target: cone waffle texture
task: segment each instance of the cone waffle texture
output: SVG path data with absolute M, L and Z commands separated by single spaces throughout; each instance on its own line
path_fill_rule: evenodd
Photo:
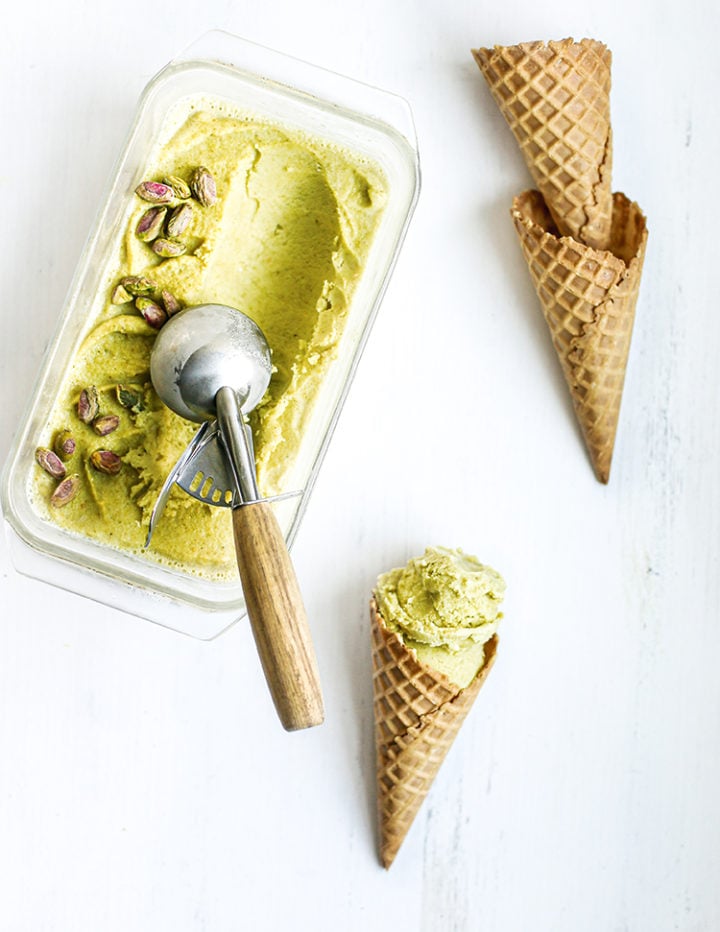
M 372 629 L 374 710 L 377 760 L 377 793 L 381 860 L 386 869 L 391 865 L 440 767 L 493 663 L 497 644 L 497 635 L 487 642 L 483 666 L 468 687 L 461 689 L 442 674 L 420 663 L 414 652 L 408 649 L 396 634 L 388 630 L 373 598 L 370 604 Z
M 511 213 L 572 399 L 597 478 L 604 483 L 608 481 L 647 237 L 646 221 L 638 206 L 619 193 L 615 194 L 609 250 L 596 250 L 571 238 L 561 237 L 540 192 L 532 190 L 524 193 L 514 199 Z
M 473 55 L 520 147 L 536 185 L 541 192 L 559 231 L 596 248 L 607 248 L 611 236 L 612 216 L 611 174 L 612 144 L 609 101 L 611 53 L 605 45 L 592 39 L 524 43 L 513 46 L 475 49 Z

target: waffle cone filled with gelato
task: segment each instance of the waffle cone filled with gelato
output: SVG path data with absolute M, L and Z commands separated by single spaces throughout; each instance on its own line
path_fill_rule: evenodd
M 387 869 L 392 864 L 459 730 L 477 696 L 493 664 L 498 643 L 497 630 L 505 584 L 500 575 L 468 555 L 445 548 L 428 548 L 423 556 L 379 577 L 370 605 L 371 621 L 379 842 L 380 861 Z

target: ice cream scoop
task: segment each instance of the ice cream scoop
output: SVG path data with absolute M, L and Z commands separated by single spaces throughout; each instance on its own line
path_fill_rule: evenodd
M 272 367 L 270 350 L 264 335 L 252 319 L 235 308 L 214 304 L 188 308 L 171 317 L 158 333 L 151 356 L 151 379 L 160 399 L 178 415 L 196 422 L 216 422 L 216 436 L 233 490 L 231 505 L 236 554 L 247 610 L 269 688 L 282 723 L 288 731 L 319 725 L 323 719 L 323 705 L 315 655 L 301 594 L 280 528 L 268 502 L 259 498 L 250 432 L 243 419 L 262 399 L 270 380 Z M 201 491 L 180 483 L 190 494 L 210 504 L 228 504 L 224 501 L 208 500 Z M 181 461 L 185 467 L 196 449 L 192 444 Z

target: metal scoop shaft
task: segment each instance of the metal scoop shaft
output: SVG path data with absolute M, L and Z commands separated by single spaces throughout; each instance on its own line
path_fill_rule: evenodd
M 221 305 L 205 305 L 186 309 L 171 318 L 158 333 L 151 357 L 151 379 L 160 398 L 179 415 L 195 422 L 211 421 L 209 428 L 197 434 L 166 483 L 157 504 L 161 505 L 174 481 L 193 496 L 214 505 L 227 505 L 230 498 L 237 562 L 249 618 L 268 685 L 279 716 L 286 730 L 296 730 L 321 724 L 324 714 L 317 664 L 301 593 L 280 527 L 266 500 L 260 500 L 256 481 L 254 457 L 243 416 L 251 411 L 264 395 L 271 373 L 270 351 L 259 327 L 241 311 Z M 226 470 L 214 466 L 209 500 L 190 485 L 196 457 L 203 455 L 205 464 L 216 451 L 211 444 L 219 445 Z M 213 490 L 223 472 L 217 500 Z

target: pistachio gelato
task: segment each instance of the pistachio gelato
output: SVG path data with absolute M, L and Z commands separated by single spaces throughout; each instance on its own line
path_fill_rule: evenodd
M 378 578 L 375 594 L 378 609 L 388 629 L 400 637 L 407 648 L 414 651 L 419 661 L 445 675 L 452 682 L 463 689 L 472 681 L 483 663 L 485 643 L 495 634 L 501 616 L 500 607 L 505 591 L 505 583 L 500 574 L 459 549 L 428 547 L 422 557 L 411 559 L 405 567 L 393 569 Z
M 73 495 L 52 501 L 58 479 L 34 465 L 34 498 L 52 520 L 72 532 L 127 551 L 142 553 L 151 510 L 164 480 L 198 427 L 178 417 L 160 402 L 149 380 L 149 359 L 157 330 L 171 313 L 185 306 L 214 302 L 238 308 L 253 318 L 263 331 L 273 352 L 274 373 L 266 396 L 252 416 L 260 492 L 267 496 L 293 490 L 293 465 L 338 356 L 356 286 L 360 280 L 386 200 L 386 181 L 379 167 L 360 156 L 313 137 L 227 109 L 217 103 L 193 101 L 180 120 L 174 113 L 171 127 L 164 127 L 137 192 L 129 195 L 125 221 L 111 246 L 101 291 L 57 397 L 50 421 L 38 442 L 49 449 L 70 437 L 74 447 L 63 465 L 73 481 Z M 209 507 L 174 489 L 153 537 L 149 558 L 210 578 L 225 578 L 235 573 L 231 523 L 225 509 Z

